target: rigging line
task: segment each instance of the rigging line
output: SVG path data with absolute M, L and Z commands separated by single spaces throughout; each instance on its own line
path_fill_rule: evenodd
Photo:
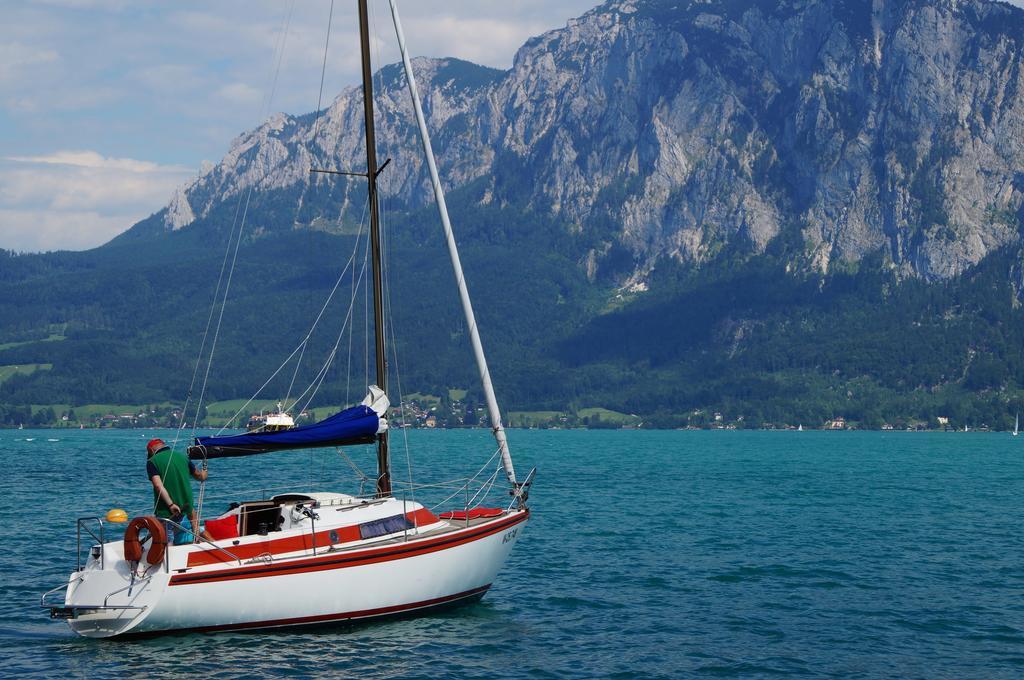
M 364 384 L 370 384 L 369 377 L 369 350 L 370 334 L 369 311 L 369 284 L 364 289 Z M 370 250 L 369 243 L 367 243 L 366 253 L 365 258 L 368 258 Z
M 319 368 L 308 386 L 295 400 L 292 405 L 293 409 L 303 398 L 312 391 L 309 398 L 305 403 L 300 411 L 304 411 L 308 409 L 312 399 L 315 395 L 326 376 L 333 361 L 337 354 L 337 343 L 328 353 L 323 365 Z M 348 321 L 347 317 L 341 332 L 343 334 Z
M 366 213 L 365 207 L 360 220 L 352 253 L 345 267 L 336 281 L 332 290 L 302 342 L 305 343 L 311 339 L 312 334 L 333 298 L 349 267 L 355 260 L 365 225 Z M 295 368 L 284 402 L 287 406 L 305 351 L 304 347 Z M 342 223 L 346 207 L 344 204 L 339 211 L 338 221 L 339 227 Z M 353 286 L 355 277 L 355 267 L 352 268 Z M 302 397 L 298 397 L 293 404 L 298 402 Z M 348 403 L 348 395 L 346 395 L 346 403 Z
M 303 341 L 304 342 L 309 340 L 313 330 L 326 310 L 327 306 L 333 297 L 346 273 L 353 264 L 357 253 L 365 222 L 361 221 L 359 230 L 357 233 L 353 251 L 344 269 L 336 282 L 329 298 L 322 309 L 309 333 Z M 336 351 L 351 316 L 354 303 L 354 293 L 350 298 L 349 307 L 338 340 L 336 341 L 333 349 Z M 287 408 L 293 408 L 302 399 L 312 386 L 319 374 L 319 370 L 315 375 L 309 386 L 294 400 L 289 407 L 285 401 Z M 355 277 L 356 268 L 352 266 L 352 276 Z M 362 272 L 357 280 L 362 281 Z M 365 271 L 365 259 L 362 270 Z M 353 286 L 357 285 L 354 280 Z M 289 393 L 292 391 L 290 386 Z
M 349 342 L 346 365 L 346 404 L 351 403 L 350 392 L 350 388 L 352 369 L 352 352 L 355 324 L 353 323 L 349 328 Z M 354 300 L 357 291 L 355 287 L 355 271 L 353 268 L 352 275 L 352 299 Z
M 296 379 L 305 353 L 305 349 L 308 343 L 308 336 L 300 343 L 303 348 L 296 362 L 295 367 L 283 404 L 287 405 Z M 283 411 L 287 413 L 286 407 Z M 333 291 L 331 295 L 333 297 Z
M 356 252 L 359 247 L 356 247 L 338 278 L 333 289 L 311 327 L 306 336 L 285 359 L 271 376 L 249 399 L 227 422 L 219 432 L 223 432 L 234 419 L 247 407 L 290 361 L 301 348 L 307 343 L 316 327 L 320 321 L 339 285 L 349 267 L 353 264 Z M 357 234 L 357 240 L 362 231 L 362 224 L 360 230 Z M 355 269 L 353 266 L 353 274 Z
M 325 78 L 326 64 L 333 16 L 334 0 L 331 0 L 326 34 L 321 76 L 316 109 L 316 115 L 310 142 L 313 147 L 313 152 L 309 154 L 310 158 L 310 167 L 316 167 L 316 151 L 317 137 L 321 115 L 322 98 Z M 307 175 L 297 203 L 293 224 L 298 226 L 307 193 L 313 181 L 312 175 Z M 304 356 L 304 348 L 296 363 L 284 402 L 288 402 Z M 309 245 L 310 259 L 312 260 L 313 247 L 312 242 L 312 225 L 310 225 L 309 238 Z
M 288 36 L 290 29 L 290 25 L 295 5 L 296 0 L 292 0 L 291 4 L 284 23 L 284 27 L 281 33 L 277 62 L 272 80 L 271 87 L 267 95 L 264 108 L 264 117 L 268 116 L 270 107 L 272 103 L 278 81 Z
M 479 489 L 467 503 L 467 509 L 471 509 L 476 507 L 481 504 L 487 497 L 501 469 L 501 465 L 495 467 L 495 470 Z M 481 498 L 479 502 L 477 502 L 477 497 Z
M 344 451 L 341 447 L 337 447 L 337 451 L 350 466 L 361 482 L 369 482 L 374 480 L 362 471 L 357 465 Z
M 241 194 L 236 207 L 235 214 L 229 234 L 216 287 L 211 301 L 209 313 L 201 344 L 196 360 L 191 380 L 181 412 L 172 447 L 176 450 L 180 436 L 187 423 L 187 413 L 204 353 L 221 288 L 233 239 L 241 204 Z
M 413 473 L 411 458 L 411 452 L 408 437 L 408 428 L 405 415 L 405 408 L 404 395 L 401 384 L 400 373 L 397 350 L 393 347 L 397 344 L 392 341 L 392 354 L 394 358 L 396 384 L 396 388 L 398 392 L 399 406 L 399 417 L 403 438 L 403 445 L 405 449 L 410 488 L 410 497 L 415 502 L 415 495 Z M 391 337 L 395 338 L 393 318 L 389 318 L 389 324 L 391 327 Z
M 392 288 L 390 277 L 390 267 L 384 267 L 384 294 L 387 312 L 386 319 L 390 329 L 390 336 L 392 340 L 390 347 L 394 362 L 395 384 L 398 394 L 399 414 L 409 478 L 411 500 L 415 501 L 415 490 L 411 458 L 411 451 L 409 446 L 408 431 L 405 415 L 404 393 L 401 385 L 400 368 L 394 318 L 394 307 L 391 296 Z M 387 217 L 389 213 L 384 210 L 382 226 L 388 227 L 383 230 L 386 237 L 385 241 L 388 245 L 385 254 L 390 254 L 391 241 L 393 237 Z
M 327 19 L 327 36 L 324 41 L 324 61 L 321 66 L 321 85 L 316 96 L 316 117 L 313 121 L 313 130 L 309 140 L 312 145 L 313 151 L 310 155 L 309 167 L 315 167 L 316 145 L 316 135 L 319 131 L 319 119 L 321 119 L 321 108 L 324 102 L 324 80 L 327 74 L 327 58 L 328 50 L 331 44 L 331 27 L 334 17 L 334 0 L 331 0 L 331 7 Z M 302 193 L 299 197 L 299 202 L 295 209 L 295 217 L 292 221 L 297 225 L 302 212 L 302 207 L 305 202 L 306 194 L 312 181 L 311 174 L 302 185 Z M 292 395 L 292 389 L 295 385 L 295 379 L 299 374 L 299 369 L 302 365 L 302 358 L 305 354 L 305 348 L 295 364 L 295 371 L 292 375 L 292 381 L 288 386 L 288 391 L 285 396 L 285 404 Z
M 374 53 L 374 63 L 379 64 L 383 63 L 381 55 L 381 47 L 384 43 L 378 25 L 378 19 L 374 3 L 368 3 L 368 10 L 370 22 L 373 28 L 373 36 L 375 40 L 371 42 L 371 48 Z M 374 88 L 374 92 L 383 92 L 384 77 L 381 69 L 379 67 L 377 73 L 372 76 L 377 79 Z M 383 166 L 377 170 L 383 169 Z
M 229 270 L 217 323 L 207 363 L 199 399 L 197 400 L 196 413 L 192 431 L 194 436 L 201 412 L 214 355 L 222 326 L 223 318 L 233 277 L 237 262 L 237 257 L 245 225 L 252 192 L 252 186 L 250 186 L 246 199 L 241 223 L 239 227 L 238 237 L 236 241 L 231 266 Z
M 299 351 L 298 345 L 287 358 L 273 373 L 257 391 L 253 396 L 249 398 L 235 414 L 229 419 L 225 423 L 217 432 L 218 436 L 226 430 L 230 425 L 255 398 L 281 371 L 292 357 Z
M 345 329 L 351 320 L 353 312 L 355 297 L 353 296 L 343 325 L 339 333 L 334 345 L 323 366 L 311 384 L 307 389 L 312 391 L 303 408 L 304 411 L 312 401 L 326 377 L 328 371 L 337 353 L 338 348 L 344 335 Z M 364 263 L 358 281 L 362 282 L 367 269 L 365 258 Z M 305 392 L 296 399 L 296 403 L 306 394 Z
M 324 365 L 318 371 L 313 380 L 307 389 L 297 400 L 301 399 L 306 396 L 306 392 L 311 392 L 309 397 L 303 406 L 300 412 L 308 409 L 310 404 L 324 381 L 329 371 L 330 366 L 337 354 L 336 348 L 329 353 Z
M 196 506 L 196 526 L 192 528 L 193 532 L 193 537 L 199 536 L 201 531 L 203 512 L 203 508 L 206 485 L 206 481 L 205 479 L 200 482 L 200 488 L 197 505 Z
M 301 410 L 307 409 L 321 386 L 336 355 L 346 328 L 352 320 L 356 298 L 354 294 L 350 297 L 350 301 L 342 327 L 335 342 L 324 363 L 314 376 L 313 380 L 303 393 L 298 396 L 292 404 L 293 409 L 312 389 L 312 393 Z M 364 279 L 367 268 L 367 262 L 365 256 L 356 285 L 360 284 Z
M 345 321 L 333 347 L 320 370 L 315 377 L 314 380 L 307 389 L 307 392 L 312 391 L 303 408 L 304 410 L 309 407 L 323 383 L 332 364 L 337 354 L 338 348 L 344 335 L 345 329 L 352 320 L 354 308 L 354 297 L 352 300 Z M 367 268 L 364 260 L 364 265 L 360 273 L 359 281 L 362 282 Z M 305 392 L 296 401 L 296 403 L 307 393 Z
M 352 352 L 355 322 L 349 328 L 349 344 L 347 358 L 346 385 L 346 404 L 351 403 L 350 392 L 350 388 L 352 364 Z M 357 294 L 356 281 L 356 271 L 354 266 L 351 273 L 352 279 L 350 304 L 354 304 L 354 299 Z M 360 235 L 362 232 L 362 227 L 365 222 L 368 204 L 364 204 L 363 211 L 360 218 Z M 346 188 L 346 205 L 348 201 L 348 191 Z M 351 183 L 347 183 L 347 187 L 351 187 Z M 357 247 L 358 245 L 358 236 L 357 238 Z
M 353 264 L 358 245 L 359 236 L 362 232 L 362 224 L 357 235 L 356 245 L 353 252 L 342 271 L 314 321 L 306 335 L 300 343 L 302 350 L 296 364 L 296 368 L 293 374 L 284 403 L 287 411 L 287 406 L 301 361 L 312 335 L 337 291 L 350 266 Z M 299 401 L 300 397 L 295 400 L 295 402 Z
M 225 424 L 218 432 L 218 435 L 224 431 L 252 402 L 262 391 L 284 368 L 306 342 L 309 338 L 308 334 L 307 336 L 292 352 L 263 384 L 242 406 Z M 355 255 L 355 249 L 350 259 L 338 280 L 335 286 L 335 291 L 348 268 L 352 263 Z M 319 321 L 330 300 L 329 298 L 314 323 L 314 328 Z M 310 333 L 314 330 L 311 328 Z
M 500 446 L 495 452 L 472 477 L 466 480 L 464 484 L 460 485 L 452 494 L 430 508 L 432 510 L 436 509 L 469 487 L 470 484 L 473 483 L 483 470 L 494 461 L 501 451 Z
M 309 396 L 302 408 L 303 411 L 307 410 L 321 387 L 337 354 L 337 344 L 329 353 L 324 364 L 318 372 L 313 381 L 307 389 L 296 401 L 305 396 L 306 392 L 310 392 Z M 344 327 L 341 332 L 344 333 Z
M 316 142 L 316 136 L 318 131 L 321 114 L 322 97 L 325 79 L 326 64 L 328 55 L 329 43 L 332 25 L 334 4 L 334 0 L 331 0 L 329 15 L 326 34 L 323 60 L 318 98 L 313 134 L 311 141 Z
M 250 184 L 246 195 L 245 204 L 232 258 L 231 266 L 226 283 L 217 324 L 210 350 L 202 386 L 196 408 L 196 414 L 191 432 L 195 433 L 200 415 L 211 368 L 227 302 L 234 271 L 237 263 L 237 257 L 245 226 L 250 202 L 254 184 Z M 286 16 L 281 34 L 275 69 L 270 88 L 267 94 L 264 110 L 264 119 L 268 114 L 275 93 L 290 28 L 290 24 L 295 5 L 295 0 L 293 0 Z

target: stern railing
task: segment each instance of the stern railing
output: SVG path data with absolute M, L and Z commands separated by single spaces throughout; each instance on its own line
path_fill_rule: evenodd
M 99 543 L 99 552 L 100 566 L 101 570 L 105 568 L 105 526 L 103 518 L 97 516 L 95 517 L 82 517 L 77 519 L 76 524 L 76 550 L 77 566 L 76 571 L 82 571 L 81 548 L 82 531 L 84 529 L 86 533 Z M 98 536 L 89 526 L 89 522 L 95 522 L 98 526 Z

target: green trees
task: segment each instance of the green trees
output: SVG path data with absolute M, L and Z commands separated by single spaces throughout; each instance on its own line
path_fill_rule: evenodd
M 463 257 L 496 386 L 506 411 L 575 411 L 592 405 L 641 415 L 646 427 L 710 426 L 710 413 L 750 428 L 764 424 L 817 426 L 839 415 L 863 427 L 934 422 L 939 415 L 961 425 L 1007 428 L 1024 401 L 1024 321 L 1014 273 L 1022 254 L 1013 248 L 996 253 L 956 280 L 933 283 L 896 277 L 882 253 L 827 275 L 800 274 L 801 241 L 785 232 L 760 256 L 734 244 L 698 269 L 671 261 L 658 263 L 645 294 L 623 295 L 608 272 L 589 282 L 580 259 L 597 237 L 519 208 L 454 200 Z M 52 364 L 54 368 L 0 382 L 0 426 L 37 423 L 27 404 L 182 403 L 189 386 L 221 260 L 221 232 L 199 225 L 166 236 L 130 239 L 87 253 L 0 257 L 0 365 Z M 213 366 L 207 399 L 248 398 L 304 336 L 356 243 L 353 234 L 283 228 L 243 244 Z M 451 386 L 472 387 L 477 381 L 447 263 L 430 210 L 410 214 L 388 237 L 390 317 L 394 325 L 392 365 L 407 392 L 445 395 Z M 342 356 L 328 370 L 313 405 L 350 403 L 374 378 L 365 371 L 363 332 L 370 326 L 361 292 L 340 345 Z M 344 285 L 306 347 L 295 379 L 300 391 L 314 379 L 338 339 L 351 299 Z M 294 370 L 293 363 L 262 393 L 265 398 L 283 398 Z M 480 394 L 470 392 L 459 421 L 472 424 Z M 611 425 L 591 415 L 586 426 Z M 350 339 L 355 358 L 346 360 Z

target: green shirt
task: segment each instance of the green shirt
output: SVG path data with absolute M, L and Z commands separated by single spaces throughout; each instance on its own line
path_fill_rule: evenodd
M 147 465 L 147 471 L 151 478 L 154 468 L 160 477 L 164 487 L 173 502 L 179 506 L 186 517 L 191 515 L 193 508 L 193 496 L 190 475 L 191 464 L 185 454 L 168 449 L 164 449 L 150 458 Z M 154 487 L 154 495 L 155 513 L 157 517 L 170 518 L 171 514 L 170 508 L 161 497 L 160 493 Z

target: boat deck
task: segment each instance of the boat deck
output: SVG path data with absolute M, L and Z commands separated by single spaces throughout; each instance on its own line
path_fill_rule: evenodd
M 314 527 L 258 535 L 173 547 L 169 551 L 173 564 L 170 569 L 179 573 L 197 568 L 247 564 L 255 562 L 276 562 L 332 554 L 356 552 L 428 540 L 473 529 L 499 521 L 513 513 L 497 509 L 489 509 L 477 516 L 454 512 L 462 517 L 445 516 L 438 518 L 424 508 L 404 515 L 410 522 L 409 530 L 398 532 L 392 531 L 377 538 L 362 538 L 357 524 L 338 525 L 326 520 L 318 521 Z

